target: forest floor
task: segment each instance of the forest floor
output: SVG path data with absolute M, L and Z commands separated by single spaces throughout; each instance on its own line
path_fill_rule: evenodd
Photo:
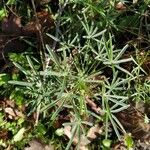
M 113 0 L 108 1 L 102 0 L 40 0 L 36 1 L 32 0 L 4 0 L 0 2 L 0 103 L 0 150 L 87 150 L 150 150 L 150 1 L 134 0 L 119 1 Z

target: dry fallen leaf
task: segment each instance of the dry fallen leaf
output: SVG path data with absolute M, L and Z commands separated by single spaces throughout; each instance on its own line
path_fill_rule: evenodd
M 98 135 L 102 133 L 102 130 L 98 124 L 96 124 L 96 125 L 90 128 L 87 134 L 87 138 L 91 140 L 89 141 L 91 141 L 97 138 L 97 134 Z
M 8 33 L 12 33 L 19 34 L 22 32 L 21 29 L 22 31 L 21 18 L 14 15 L 15 14 L 10 14 L 8 17 L 3 19 L 2 24 L 2 32 Z
M 93 140 L 97 138 L 97 136 L 101 134 L 102 133 L 102 129 L 97 123 L 96 125 L 90 128 L 87 134 L 87 135 L 86 137 L 83 133 L 81 136 L 80 143 L 80 148 L 78 149 L 83 150 L 88 150 L 87 145 L 91 143 L 92 141 Z M 72 136 L 71 130 L 71 126 L 65 126 L 64 129 L 64 133 L 70 140 Z M 73 144 L 75 147 L 78 143 L 79 145 L 79 141 L 77 136 L 75 135 L 73 139 Z
M 64 129 L 64 134 L 70 139 L 72 135 L 71 134 L 71 126 L 65 126 Z M 78 141 L 75 137 L 73 140 L 73 144 L 75 144 L 75 146 L 78 142 Z
M 15 106 L 15 102 L 12 100 L 5 100 L 6 106 L 11 106 L 9 107 L 14 108 Z
M 36 140 L 33 140 L 29 142 L 30 147 L 27 147 L 23 150 L 54 150 L 54 146 L 50 145 L 47 145 L 43 144 L 40 142 Z
M 89 141 L 88 138 L 84 135 L 82 134 L 81 136 L 79 149 L 82 150 L 88 150 L 88 149 L 87 145 L 91 143 L 90 139 Z M 64 129 L 64 133 L 70 140 L 72 136 L 71 131 L 71 126 L 65 126 Z M 77 146 L 78 143 L 79 145 L 79 141 L 77 136 L 75 135 L 73 139 L 73 145 L 76 146 Z
M 29 142 L 30 147 L 26 147 L 25 150 L 44 150 L 44 146 L 39 142 L 35 140 Z
M 135 139 L 140 140 L 144 139 L 150 132 L 150 124 L 146 123 L 144 119 L 144 114 L 140 111 L 143 111 L 142 106 L 142 105 L 137 107 L 137 106 L 135 107 L 132 103 L 130 107 L 129 107 L 124 111 L 122 111 L 116 114 L 116 115 L 118 119 L 126 130 L 132 134 L 132 135 Z
M 37 18 L 34 16 L 31 21 L 26 24 L 23 28 L 23 30 L 22 30 L 25 35 L 31 35 L 39 32 L 39 30 L 44 30 L 45 28 L 49 28 L 49 29 L 53 27 L 54 25 L 53 21 L 54 23 L 54 21 L 51 14 L 45 11 L 40 11 L 42 12 L 37 12 Z M 36 19 L 38 18 L 38 23 Z
M 16 109 L 14 109 L 10 107 L 6 107 L 4 110 L 5 113 L 9 115 L 7 116 L 11 119 L 15 118 L 15 119 L 19 117 L 23 117 L 22 118 L 25 116 L 21 113 L 23 112 L 21 112 Z
M 4 110 L 5 113 L 13 117 L 16 117 L 16 115 L 14 111 L 11 107 L 6 107 Z

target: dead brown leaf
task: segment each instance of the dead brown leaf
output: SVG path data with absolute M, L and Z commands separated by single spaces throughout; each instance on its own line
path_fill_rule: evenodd
M 97 138 L 97 136 L 101 134 L 102 133 L 102 129 L 97 123 L 96 125 L 90 128 L 87 134 L 87 138 L 91 140 L 89 141 L 91 141 Z
M 37 15 L 36 13 L 39 22 L 38 24 L 36 18 L 34 15 L 30 22 L 27 23 L 23 28 L 23 33 L 26 35 L 30 35 L 34 33 L 38 33 L 39 30 L 44 30 L 45 28 L 49 28 L 49 29 L 54 25 L 53 21 L 54 22 L 52 18 L 51 14 L 45 11 L 39 11 L 41 12 L 37 12 Z
M 142 106 L 142 105 L 137 107 L 137 106 L 135 107 L 132 103 L 131 106 L 124 111 L 117 113 L 117 117 L 126 130 L 131 133 L 134 138 L 138 140 L 143 139 L 149 134 L 150 130 L 150 124 L 146 123 L 145 124 L 144 118 L 145 120 L 143 112 L 140 111 L 143 111 Z
M 80 141 L 80 146 L 79 149 L 82 150 L 88 150 L 87 146 L 90 142 L 85 135 L 81 135 L 81 138 L 79 142 L 78 137 L 75 135 L 73 139 L 73 145 L 76 146 L 77 146 L 77 143 L 78 145 Z M 71 130 L 71 126 L 65 126 L 64 129 L 64 133 L 70 140 L 72 136 Z
M 20 34 L 22 31 L 21 18 L 14 15 L 15 14 L 11 14 L 6 18 L 4 18 L 2 22 L 2 27 L 1 25 L 2 29 L 2 32 L 9 33 L 11 33 Z
M 54 146 L 52 145 L 47 145 L 43 144 L 37 140 L 33 140 L 29 142 L 30 147 L 27 147 L 23 150 L 54 150 Z
M 12 118 L 17 119 L 18 117 L 22 117 L 23 119 L 24 115 L 22 114 L 23 113 L 19 111 L 19 110 L 11 108 L 12 107 L 6 107 L 5 109 L 4 107 L 4 112 L 7 114 L 9 119 L 14 119 Z
M 16 117 L 16 115 L 14 111 L 11 107 L 6 107 L 4 110 L 5 113 L 8 114 L 10 119 L 12 119 L 12 117 Z
M 15 106 L 15 102 L 12 100 L 5 100 L 6 106 L 8 106 L 12 108 L 16 107 Z
M 36 33 L 40 30 L 39 29 L 41 30 L 41 25 L 38 26 L 36 22 L 35 21 L 31 21 L 30 23 L 29 21 L 23 29 L 23 33 L 26 35 L 33 35 L 31 34 Z
M 126 145 L 125 147 L 124 142 L 120 141 L 116 143 L 112 146 L 112 150 L 127 150 Z
M 8 131 L 5 129 L 1 129 L 0 127 L 0 139 L 6 140 L 7 138 L 8 140 Z

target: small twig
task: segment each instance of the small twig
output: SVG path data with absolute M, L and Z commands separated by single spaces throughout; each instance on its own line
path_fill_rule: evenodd
M 62 14 L 62 12 L 63 12 L 66 5 L 68 1 L 69 0 L 66 0 L 66 1 L 62 7 L 59 3 L 58 17 L 58 19 L 56 25 L 56 29 L 55 36 L 57 40 L 59 35 L 60 29 L 59 30 L 60 27 L 60 22 L 61 22 L 59 18 Z M 46 57 L 46 60 L 45 63 L 46 61 L 45 65 L 46 63 L 45 69 L 47 69 L 51 60 L 49 59 L 51 58 Z M 52 49 L 55 50 L 56 48 L 56 44 L 57 46 L 58 41 L 54 40 L 53 44 L 52 45 Z
M 55 35 L 56 39 L 58 38 L 60 30 L 59 31 L 60 23 L 61 22 L 59 18 L 62 14 L 64 10 L 65 6 L 66 7 L 68 0 L 66 0 L 63 6 L 62 7 L 60 3 L 59 5 L 58 16 L 58 20 L 56 24 L 56 31 Z M 53 50 L 55 50 L 57 43 L 58 42 L 54 40 L 52 47 Z
M 40 23 L 36 12 L 36 8 L 35 5 L 34 0 L 31 0 L 33 8 L 34 13 L 35 15 L 36 23 L 37 27 L 36 25 L 38 32 L 40 41 L 42 45 L 43 51 L 43 53 L 41 49 L 40 50 L 41 59 L 43 66 L 43 70 L 45 70 L 45 60 L 46 56 L 44 55 L 46 55 L 45 51 L 45 47 L 42 33 L 40 27 Z
M 104 115 L 104 113 L 101 108 L 96 105 L 89 97 L 90 96 L 86 96 L 85 99 L 87 103 L 94 112 L 101 115 Z
M 19 18 L 19 17 L 11 8 L 6 5 L 6 6 L 9 10 L 14 16 Z

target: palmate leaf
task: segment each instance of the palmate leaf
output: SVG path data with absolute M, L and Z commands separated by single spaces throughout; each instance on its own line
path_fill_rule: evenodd
M 108 96 L 108 100 L 120 106 L 126 107 L 127 105 L 126 104 L 122 102 L 117 99 L 109 97 Z M 126 100 L 127 100 L 127 99 L 126 98 Z
M 44 111 L 49 109 L 57 105 L 57 103 L 61 100 L 59 99 L 54 101 L 53 101 L 47 105 L 45 105 L 41 108 L 41 112 L 45 112 Z
M 121 71 L 129 75 L 129 76 L 134 77 L 130 72 L 123 68 L 118 65 L 114 66 Z
M 9 84 L 19 85 L 19 86 L 32 87 L 33 85 L 33 83 L 26 82 L 20 81 L 8 81 Z
M 62 101 L 60 105 L 54 113 L 52 114 L 51 119 L 52 123 L 51 121 L 52 124 L 56 119 L 57 116 L 62 109 L 64 105 L 65 101 L 65 99 L 63 100 Z
M 29 56 L 26 56 L 28 63 L 34 74 L 34 75 L 38 74 L 36 70 L 34 65 Z
M 115 58 L 114 61 L 116 61 L 120 59 L 129 46 L 128 44 L 126 45 L 125 45 Z
M 116 123 L 113 119 L 111 115 L 109 115 L 109 118 L 113 127 L 114 130 L 119 140 L 121 140 L 121 136 L 117 128 L 117 124 Z
M 22 66 L 17 63 L 13 62 L 14 65 L 27 76 L 28 75 L 28 71 L 22 67 Z
M 129 107 L 131 106 L 129 105 L 125 105 L 127 106 L 123 106 L 117 109 L 112 109 L 111 107 L 111 112 L 113 113 L 117 113 L 122 111 L 128 108 Z
M 63 77 L 67 76 L 67 73 L 62 71 L 61 69 L 60 72 L 58 72 L 50 70 L 46 70 L 44 71 L 40 71 L 40 75 L 53 76 L 59 77 Z
M 132 61 L 134 59 L 130 58 L 126 58 L 128 59 L 115 60 L 109 61 L 111 62 L 107 61 L 103 63 L 106 65 L 113 65 L 111 64 L 116 65 L 123 63 L 126 63 Z
M 48 33 L 46 34 L 55 41 L 58 42 L 60 42 L 60 40 L 52 35 Z
M 85 14 L 83 14 L 84 18 L 84 20 L 83 22 L 79 16 L 78 15 L 79 21 L 80 21 L 82 25 L 84 30 L 86 31 L 86 35 L 83 36 L 83 38 L 90 39 L 92 39 L 98 42 L 100 41 L 97 39 L 95 39 L 102 35 L 106 32 L 106 29 L 105 29 L 101 31 L 97 31 L 100 29 L 96 26 L 94 26 L 94 22 L 92 22 L 94 21 L 90 22 L 90 25 L 87 21 L 87 19 Z
M 107 30 L 105 28 L 104 30 L 97 33 L 93 35 L 92 34 L 92 38 L 95 38 L 100 36 L 104 34 Z
M 46 45 L 46 47 L 52 60 L 56 63 L 54 64 L 57 64 L 58 67 L 61 68 L 61 66 L 58 58 L 54 51 L 51 49 L 49 45 Z
M 118 125 L 119 129 L 120 128 L 125 134 L 126 132 L 124 128 L 118 119 L 112 114 L 111 117 L 112 115 L 112 117 Z
M 121 103 L 118 103 L 114 104 L 111 108 L 111 110 L 113 110 L 119 106 L 119 104 L 124 102 L 128 99 L 123 99 L 119 101 Z M 120 106 L 124 107 L 128 107 L 129 105 L 124 103 L 124 106 L 120 105 Z

